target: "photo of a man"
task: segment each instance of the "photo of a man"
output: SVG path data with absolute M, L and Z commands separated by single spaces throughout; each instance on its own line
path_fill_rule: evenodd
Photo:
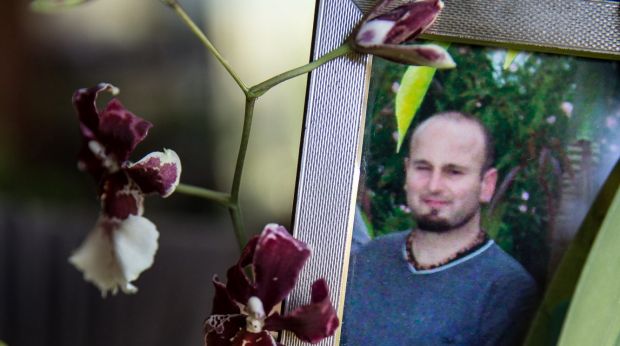
M 378 237 L 366 244 L 352 255 L 349 270 L 341 343 L 348 345 L 511 345 L 520 342 L 537 303 L 539 294 L 535 281 L 521 265 L 492 241 L 481 227 L 481 204 L 491 202 L 498 178 L 498 172 L 493 166 L 493 143 L 490 133 L 477 118 L 458 112 L 443 112 L 431 116 L 416 127 L 410 139 L 409 154 L 405 161 L 405 190 L 407 205 L 416 224 L 414 229 Z

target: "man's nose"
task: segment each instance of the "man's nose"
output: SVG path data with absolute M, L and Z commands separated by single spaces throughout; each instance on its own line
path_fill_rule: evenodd
M 440 171 L 433 171 L 428 182 L 428 188 L 430 192 L 436 192 L 440 191 L 443 185 L 443 183 L 442 176 Z

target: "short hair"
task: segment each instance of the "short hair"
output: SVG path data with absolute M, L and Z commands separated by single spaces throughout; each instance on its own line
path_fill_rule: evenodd
M 411 148 L 415 135 L 422 129 L 432 120 L 439 118 L 454 121 L 467 121 L 477 126 L 480 130 L 483 136 L 484 154 L 484 160 L 482 165 L 481 174 L 484 174 L 489 168 L 493 167 L 495 154 L 493 137 L 487 127 L 482 122 L 480 119 L 470 114 L 456 111 L 447 111 L 433 114 L 428 118 L 421 122 L 415 129 L 410 138 L 410 143 L 409 148 Z

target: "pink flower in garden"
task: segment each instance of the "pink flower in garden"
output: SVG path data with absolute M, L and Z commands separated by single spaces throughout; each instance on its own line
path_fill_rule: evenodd
M 303 341 L 315 343 L 326 337 L 333 335 L 339 323 L 335 310 L 330 301 L 328 288 L 324 279 L 319 279 L 311 285 L 311 303 L 300 307 L 283 317 L 274 308 L 288 295 L 295 285 L 300 271 L 311 252 L 306 244 L 293 238 L 284 227 L 274 224 L 268 224 L 260 235 L 251 239 L 243 250 L 239 262 L 227 271 L 227 283 L 223 284 L 215 276 L 213 281 L 215 288 L 212 313 L 205 321 L 205 345 L 213 346 L 236 345 L 277 345 L 269 331 L 289 330 Z M 250 267 L 252 278 L 247 277 L 246 267 Z
M 400 5 L 401 1 L 397 0 L 384 0 L 371 10 L 354 32 L 350 42 L 353 49 L 360 52 L 375 55 L 399 63 L 430 66 L 438 68 L 452 68 L 456 66 L 448 52 L 442 47 L 435 44 L 401 45 L 403 42 L 414 39 L 427 29 L 435 20 L 444 5 L 441 0 L 416 0 Z
M 394 81 L 392 84 L 391 89 L 393 93 L 398 93 L 398 92 L 400 89 L 400 83 L 398 81 Z
M 528 201 L 530 196 L 528 191 L 523 191 L 521 195 L 521 199 L 525 201 Z
M 607 116 L 605 120 L 606 127 L 610 129 L 614 129 L 618 124 L 618 120 L 613 116 Z
M 124 108 L 117 99 L 112 99 L 102 111 L 97 110 L 96 101 L 99 92 L 107 91 L 117 95 L 118 89 L 106 82 L 93 87 L 76 91 L 73 96 L 73 102 L 78 114 L 82 139 L 82 146 L 78 156 L 78 168 L 91 174 L 99 186 L 98 193 L 102 209 L 95 227 L 77 251 L 68 260 L 84 273 L 85 279 L 94 283 L 101 291 L 104 296 L 110 291 L 114 294 L 120 289 L 126 293 L 134 293 L 138 289 L 130 283 L 138 277 L 140 273 L 151 266 L 157 247 L 158 233 L 154 224 L 142 216 L 143 210 L 144 194 L 155 192 L 165 198 L 173 193 L 179 182 L 181 170 L 180 159 L 174 151 L 166 149 L 162 152 L 152 152 L 134 164 L 128 160 L 135 148 L 146 136 L 152 124 L 136 116 Z
M 560 107 L 563 112 L 569 119 L 572 115 L 573 109 L 573 104 L 567 101 L 565 101 L 560 104 Z

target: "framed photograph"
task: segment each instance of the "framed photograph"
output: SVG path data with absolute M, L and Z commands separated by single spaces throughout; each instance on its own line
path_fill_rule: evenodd
M 414 129 L 433 114 L 457 111 L 475 117 L 489 131 L 495 151 L 493 166 L 497 173 L 492 196 L 481 208 L 481 226 L 486 232 L 485 244 L 492 243 L 519 263 L 542 291 L 603 182 L 620 156 L 620 3 L 616 1 L 494 1 L 486 0 L 464 1 L 446 0 L 444 10 L 423 39 L 444 42 L 457 65 L 456 69 L 420 72 L 419 68 L 411 67 L 364 55 L 351 55 L 324 65 L 310 76 L 297 188 L 294 227 L 295 236 L 312 246 L 313 254 L 301 275 L 299 287 L 308 287 L 317 277 L 325 277 L 330 285 L 332 299 L 342 317 L 348 293 L 347 283 L 355 282 L 355 272 L 349 271 L 351 251 L 370 239 L 413 229 L 416 224 L 408 194 L 409 140 Z M 347 37 L 374 1 L 318 1 L 313 54 L 315 58 L 336 47 Z M 290 310 L 308 300 L 310 292 L 294 291 L 284 308 Z M 288 345 L 302 344 L 293 335 L 283 334 L 283 342 Z M 339 332 L 335 337 L 323 341 L 320 345 L 338 345 L 341 341 Z M 403 109 L 402 104 L 417 103 L 417 107 Z M 420 82 L 421 74 L 426 74 L 426 82 Z

